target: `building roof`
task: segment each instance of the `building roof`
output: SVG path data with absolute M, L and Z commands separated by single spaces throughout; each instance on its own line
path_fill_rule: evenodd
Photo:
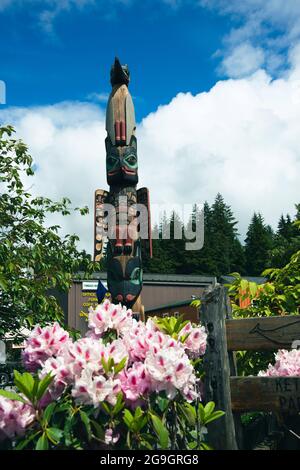
M 199 286 L 214 285 L 216 282 L 216 277 L 212 276 L 195 275 L 175 274 L 143 273 L 143 284 L 156 284 L 165 285 L 169 284 L 176 285 L 192 285 Z M 89 278 L 92 280 L 96 280 L 98 279 L 103 280 L 107 280 L 107 272 L 96 272 Z M 84 272 L 78 272 L 77 276 L 74 280 L 83 281 L 81 280 L 85 279 Z
M 159 310 L 163 310 L 167 308 L 174 308 L 182 306 L 190 305 L 193 299 L 189 298 L 191 299 L 175 302 L 171 302 L 171 303 L 158 306 L 146 309 L 145 313 L 152 312 Z
M 248 280 L 250 282 L 254 282 L 257 284 L 262 284 L 266 282 L 268 278 L 256 276 L 242 276 L 241 275 L 242 279 Z M 223 275 L 220 277 L 220 281 L 222 284 L 227 283 L 231 283 L 233 282 L 235 278 L 232 276 L 227 275 Z

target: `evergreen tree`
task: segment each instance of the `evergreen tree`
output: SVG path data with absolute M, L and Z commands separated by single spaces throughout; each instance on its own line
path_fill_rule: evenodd
M 285 266 L 288 262 L 292 254 L 299 250 L 300 250 L 300 238 L 299 231 L 292 220 L 288 213 L 285 218 L 283 214 L 280 217 L 276 234 L 274 237 L 274 245 L 270 253 L 270 266 L 278 268 Z M 300 203 L 295 205 L 297 211 L 294 220 L 299 220 L 300 216 Z
M 179 238 L 174 238 L 174 233 L 176 236 L 175 224 L 178 228 L 182 235 L 183 225 L 177 213 L 173 212 L 169 218 L 164 213 L 159 229 L 159 239 L 153 239 L 153 257 L 151 260 L 148 255 L 143 258 L 143 266 L 145 272 L 152 272 L 164 274 L 174 274 L 182 271 L 184 248 L 184 241 L 183 237 Z M 178 233 L 177 237 L 181 235 Z
M 206 222 L 208 218 L 208 214 L 210 209 L 206 202 L 203 209 L 201 209 L 195 204 L 193 207 L 192 213 L 186 228 L 188 232 L 196 233 L 196 230 L 200 230 L 200 226 L 204 223 L 204 245 L 202 249 L 188 250 L 187 251 L 184 246 L 183 261 L 182 271 L 186 274 L 207 274 L 206 270 L 205 261 L 205 251 L 207 250 L 207 246 L 205 233 L 207 229 Z M 185 243 L 194 243 L 196 239 L 185 238 Z
M 217 266 L 213 250 L 212 223 L 211 224 L 212 216 L 212 212 L 211 208 L 207 202 L 205 202 L 203 207 L 204 225 L 204 244 L 201 250 L 193 251 L 186 251 L 185 256 L 185 266 L 192 268 L 191 273 L 201 274 L 205 275 L 214 275 L 217 270 Z M 198 223 L 200 223 L 200 214 L 198 214 Z M 189 265 L 189 261 L 192 257 L 192 263 Z M 197 210 L 194 216 L 197 217 Z
M 243 271 L 243 259 L 241 245 L 238 239 L 237 225 L 237 221 L 234 216 L 230 206 L 225 203 L 223 197 L 218 193 L 213 204 L 211 209 L 210 228 L 210 234 L 212 246 L 212 258 L 216 266 L 214 274 L 217 276 L 230 273 L 234 270 Z
M 273 236 L 272 229 L 268 226 L 265 225 L 263 217 L 260 213 L 254 213 L 247 232 L 245 243 L 246 270 L 248 275 L 261 275 L 262 271 L 267 267 L 269 267 L 269 252 L 272 248 Z

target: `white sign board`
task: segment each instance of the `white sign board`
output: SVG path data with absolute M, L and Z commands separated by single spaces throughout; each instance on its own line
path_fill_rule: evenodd
M 96 291 L 98 286 L 98 281 L 83 281 L 82 284 L 82 290 L 86 290 L 91 291 L 93 290 Z M 105 288 L 107 288 L 107 282 L 105 281 L 101 281 Z

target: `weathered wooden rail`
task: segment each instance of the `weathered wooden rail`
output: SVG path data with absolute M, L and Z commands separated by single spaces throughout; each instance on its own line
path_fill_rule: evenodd
M 215 449 L 235 449 L 242 448 L 241 433 L 240 413 L 248 411 L 275 411 L 283 416 L 300 414 L 300 377 L 237 377 L 234 351 L 275 351 L 283 348 L 287 349 L 300 340 L 300 317 L 294 316 L 232 319 L 230 305 L 225 286 L 217 285 L 211 290 L 206 290 L 201 299 L 200 318 L 208 333 L 207 348 L 204 358 L 205 380 L 205 399 L 215 401 L 217 408 L 224 410 L 225 414 L 222 425 L 217 421 L 210 424 L 209 439 Z

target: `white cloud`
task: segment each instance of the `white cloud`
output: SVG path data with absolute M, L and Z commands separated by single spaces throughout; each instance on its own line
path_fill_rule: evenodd
M 0 104 L 5 104 L 6 102 L 6 85 L 4 81 L 0 80 Z
M 52 216 L 48 223 L 61 223 L 65 233 L 78 233 L 82 241 L 81 245 L 92 253 L 93 233 L 93 197 L 95 189 L 106 187 L 105 162 L 105 149 L 104 145 L 105 133 L 104 113 L 101 109 L 90 103 L 70 103 L 34 108 L 9 108 L 0 112 L 0 121 L 15 124 L 18 135 L 26 142 L 38 168 L 34 177 L 25 182 L 33 195 L 42 195 L 56 199 L 66 196 L 70 198 L 74 207 L 88 205 L 91 210 L 90 215 L 83 217 L 78 214 L 60 219 Z
M 89 93 L 86 97 L 87 100 L 89 101 L 102 103 L 106 103 L 108 99 L 109 95 L 109 93 L 104 93 L 106 92 L 101 93 L 93 92 L 91 93 Z
M 291 68 L 284 77 L 274 80 L 263 70 L 242 79 L 231 79 L 220 81 L 209 91 L 194 96 L 189 93 L 179 93 L 169 104 L 160 107 L 144 119 L 137 127 L 140 185 L 149 186 L 152 203 L 188 203 L 208 201 L 212 203 L 217 192 L 221 192 L 239 220 L 240 231 L 244 235 L 253 211 L 261 211 L 267 221 L 275 227 L 282 212 L 294 213 L 294 203 L 299 202 L 300 150 L 299 144 L 300 126 L 300 46 L 290 53 Z M 93 240 L 93 195 L 96 188 L 106 188 L 104 139 L 105 135 L 104 110 L 90 103 L 62 103 L 52 106 L 28 109 L 9 108 L 0 112 L 0 120 L 13 123 L 28 145 L 38 167 L 32 192 L 56 198 L 66 196 L 70 197 L 75 206 L 88 204 L 91 209 L 90 215 L 85 217 L 75 216 L 63 220 L 64 231 L 78 233 L 82 240 L 82 245 L 91 252 Z
M 226 70 L 226 62 L 228 58 L 234 56 L 242 43 L 250 43 L 254 48 L 264 49 L 265 58 L 267 70 L 272 73 L 279 70 L 286 65 L 284 52 L 288 49 L 293 48 L 300 38 L 300 2 L 297 0 L 225 0 L 197 0 L 200 6 L 216 11 L 222 15 L 229 16 L 232 22 L 232 26 L 230 32 L 224 37 L 224 53 L 223 71 Z M 228 72 L 228 76 L 238 76 L 233 67 L 229 67 Z M 259 60 L 257 67 L 260 67 Z M 238 62 L 237 69 L 240 67 Z
M 224 71 L 225 75 L 236 78 L 247 76 L 251 74 L 261 68 L 264 62 L 264 53 L 262 49 L 257 47 L 256 48 L 247 42 L 245 42 L 234 48 L 230 54 L 222 61 L 221 69 Z

